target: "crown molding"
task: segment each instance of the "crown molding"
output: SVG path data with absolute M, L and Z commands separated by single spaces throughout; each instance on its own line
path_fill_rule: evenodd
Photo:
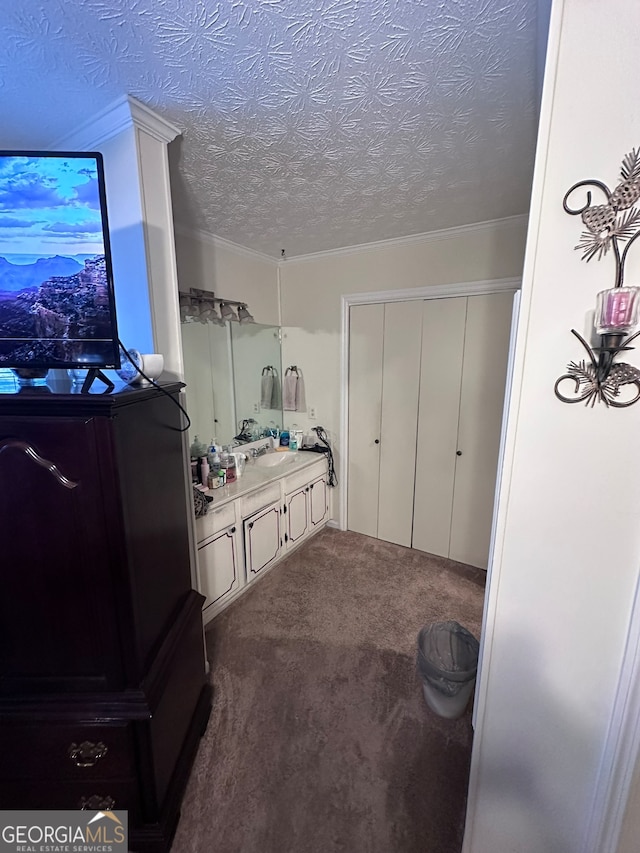
M 176 222 L 174 225 L 174 232 L 188 238 L 200 240 L 202 242 L 212 245 L 217 248 L 223 248 L 237 255 L 270 263 L 278 267 L 279 261 L 275 258 L 266 254 L 235 243 L 227 239 L 203 230 L 194 228 L 190 228 L 180 223 Z
M 514 216 L 480 222 L 412 235 L 397 238 L 393 238 L 324 251 L 289 257 L 281 262 L 286 264 L 307 262 L 326 258 L 343 256 L 373 250 L 390 248 L 417 243 L 429 243 L 452 239 L 468 234 L 480 233 L 491 230 L 498 226 L 515 227 L 527 226 L 528 220 L 528 213 Z
M 177 137 L 181 132 L 178 128 L 132 96 L 126 94 L 115 101 L 68 134 L 56 141 L 51 148 L 55 150 L 96 150 L 103 144 L 120 133 L 132 127 L 143 130 L 160 142 L 167 144 Z
M 454 239 L 467 234 L 474 234 L 492 230 L 498 227 L 526 227 L 528 222 L 528 214 L 519 215 L 492 220 L 396 238 L 389 239 L 302 255 L 288 257 L 282 260 L 241 245 L 201 229 L 190 228 L 180 223 L 175 223 L 174 229 L 178 234 L 227 249 L 239 255 L 272 263 L 277 265 L 309 262 L 332 257 L 337 257 L 385 248 L 389 248 L 418 243 L 428 243 Z

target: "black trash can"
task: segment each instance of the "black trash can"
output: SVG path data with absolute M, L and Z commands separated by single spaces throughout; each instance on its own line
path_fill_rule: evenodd
M 475 637 L 466 629 L 455 621 L 433 623 L 426 626 L 419 632 L 418 639 L 417 665 L 423 682 L 423 693 L 427 705 L 441 717 L 452 719 L 459 718 L 464 712 L 474 688 L 478 664 L 479 644 Z

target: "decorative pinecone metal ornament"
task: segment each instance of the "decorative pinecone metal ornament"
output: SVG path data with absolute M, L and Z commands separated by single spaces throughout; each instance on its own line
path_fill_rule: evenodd
M 621 181 L 613 192 L 601 181 L 593 179 L 578 182 L 566 192 L 563 202 L 564 211 L 572 215 L 580 215 L 582 221 L 588 230 L 582 232 L 580 239 L 574 249 L 582 251 L 582 259 L 588 262 L 595 257 L 599 260 L 613 249 L 616 263 L 616 272 L 615 287 L 623 286 L 624 264 L 629 247 L 640 234 L 640 210 L 634 206 L 640 199 L 640 148 L 635 148 L 623 158 L 620 173 Z M 576 189 L 590 187 L 600 190 L 606 198 L 606 203 L 597 205 L 592 204 L 592 189 L 587 189 L 586 204 L 577 209 L 570 207 L 567 200 Z M 619 252 L 621 242 L 626 242 L 623 253 Z
M 600 234 L 604 231 L 609 231 L 615 222 L 616 216 L 616 212 L 612 206 L 608 205 L 598 205 L 586 208 L 582 213 L 581 218 L 591 233 L 596 234 Z
M 617 210 L 625 210 L 632 206 L 640 197 L 640 149 L 634 149 L 626 155 L 623 161 L 621 169 L 621 175 L 622 181 L 611 195 L 610 203 Z

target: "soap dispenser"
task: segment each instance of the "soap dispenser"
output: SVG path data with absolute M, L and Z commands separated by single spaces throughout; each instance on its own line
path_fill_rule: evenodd
M 192 444 L 190 448 L 190 454 L 191 458 L 199 458 L 207 454 L 207 447 L 200 440 L 198 435 L 196 435 Z

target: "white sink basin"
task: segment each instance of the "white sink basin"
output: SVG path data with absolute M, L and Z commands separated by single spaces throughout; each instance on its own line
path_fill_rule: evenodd
M 257 457 L 255 460 L 255 465 L 262 468 L 271 468 L 288 464 L 290 464 L 296 460 L 297 456 L 297 451 L 292 451 L 280 452 L 276 451 Z

